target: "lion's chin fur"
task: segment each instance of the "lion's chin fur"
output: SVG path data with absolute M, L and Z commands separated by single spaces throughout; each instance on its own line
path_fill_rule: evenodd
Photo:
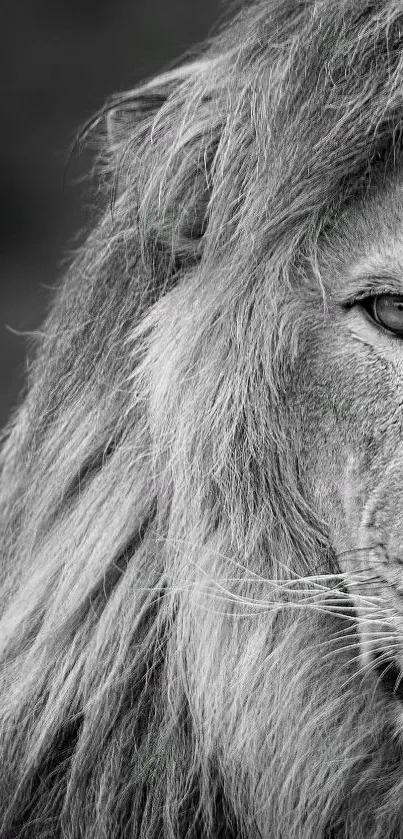
M 0 839 L 240 839 L 393 839 L 403 835 L 403 763 L 395 720 L 396 703 L 371 672 L 361 671 L 354 611 L 329 608 L 327 581 L 332 576 L 337 603 L 345 603 L 325 523 L 311 507 L 304 472 L 296 467 L 299 434 L 292 382 L 306 331 L 308 307 L 296 306 L 295 289 L 317 277 L 317 256 L 322 232 L 331 238 L 333 221 L 371 188 L 372 179 L 393 172 L 401 152 L 402 8 L 391 0 L 298 2 L 270 0 L 250 5 L 206 47 L 200 58 L 111 101 L 99 167 L 115 198 L 78 255 L 55 297 L 30 369 L 27 395 L 5 433 L 1 457 L 2 616 L 0 626 Z

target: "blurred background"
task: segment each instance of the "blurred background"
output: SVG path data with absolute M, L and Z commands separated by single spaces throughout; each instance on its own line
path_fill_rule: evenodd
M 0 240 L 0 428 L 4 425 L 24 385 L 27 338 L 19 333 L 38 329 L 48 305 L 49 289 L 62 272 L 63 259 L 73 250 L 76 235 L 88 222 L 89 185 L 83 175 L 90 170 L 91 159 L 88 151 L 72 160 L 65 175 L 69 151 L 77 130 L 103 103 L 109 94 L 130 88 L 138 81 L 164 68 L 185 51 L 205 38 L 225 11 L 220 0 L 62 0 L 13 0 L 2 20 L 2 120 L 0 165 L 1 213 Z

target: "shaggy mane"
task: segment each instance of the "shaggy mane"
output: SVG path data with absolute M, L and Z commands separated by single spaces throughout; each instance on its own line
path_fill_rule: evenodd
M 297 443 L 289 433 L 293 410 L 284 396 L 299 346 L 302 313 L 285 304 L 286 292 L 317 272 L 318 248 L 344 209 L 395 169 L 400 156 L 403 107 L 403 6 L 395 0 L 261 0 L 245 7 L 190 61 L 110 102 L 96 124 L 104 137 L 99 180 L 106 183 L 104 215 L 75 259 L 55 296 L 30 370 L 27 395 L 5 432 L 1 457 L 0 786 L 0 839 L 232 839 L 331 839 L 381 839 L 403 836 L 401 750 L 392 736 L 382 697 L 364 686 L 344 639 L 355 632 L 345 600 L 326 527 L 311 508 L 297 466 Z M 107 201 L 114 190 L 113 213 Z

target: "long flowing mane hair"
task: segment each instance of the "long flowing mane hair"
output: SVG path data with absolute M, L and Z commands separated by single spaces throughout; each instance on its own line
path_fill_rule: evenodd
M 1 456 L 0 787 L 0 835 L 2 839 L 145 839 L 346 837 L 381 839 L 403 835 L 403 780 L 400 748 L 390 735 L 386 711 L 377 693 L 362 690 L 335 610 L 324 608 L 324 581 L 338 570 L 325 525 L 310 507 L 296 463 L 298 441 L 292 437 L 292 406 L 284 396 L 298 349 L 302 313 L 289 305 L 289 290 L 315 267 L 321 235 L 348 204 L 366 193 L 374 173 L 392 171 L 400 151 L 403 108 L 403 5 L 395 0 L 260 0 L 242 9 L 191 60 L 111 101 L 97 122 L 99 135 L 107 125 L 100 161 L 100 182 L 113 197 L 58 289 L 36 347 L 25 398 L 5 432 Z

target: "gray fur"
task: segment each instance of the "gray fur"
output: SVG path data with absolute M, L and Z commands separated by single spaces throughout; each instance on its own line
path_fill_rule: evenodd
M 371 672 L 362 674 L 357 662 L 359 638 L 325 515 L 331 503 L 336 460 L 326 476 L 324 510 L 314 497 L 320 440 L 344 443 L 353 417 L 346 398 L 344 418 L 328 408 L 344 389 L 318 339 L 332 250 L 350 252 L 342 219 L 397 170 L 403 105 L 403 4 L 389 0 L 263 0 L 246 7 L 192 62 L 111 102 L 100 164 L 101 177 L 115 186 L 115 200 L 75 259 L 54 300 L 29 375 L 27 395 L 6 432 L 2 452 L 2 617 L 0 625 L 0 834 L 3 839 L 160 839 L 239 839 L 389 839 L 403 835 L 402 760 L 387 700 Z

